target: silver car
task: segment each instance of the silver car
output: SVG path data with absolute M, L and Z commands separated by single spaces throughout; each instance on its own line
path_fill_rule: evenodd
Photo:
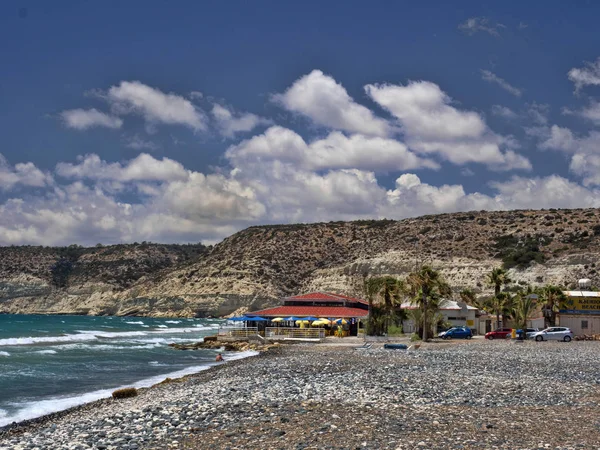
M 563 327 L 550 327 L 543 330 L 533 334 L 532 338 L 539 342 L 540 341 L 556 340 L 559 341 L 570 342 L 573 337 L 573 333 L 569 328 Z

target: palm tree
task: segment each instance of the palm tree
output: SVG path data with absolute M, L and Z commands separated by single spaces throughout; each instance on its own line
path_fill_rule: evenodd
M 500 292 L 495 296 L 490 299 L 490 306 L 492 310 L 496 315 L 497 321 L 497 328 L 500 328 L 500 322 L 499 318 L 502 313 L 503 319 L 512 309 L 512 303 L 513 299 L 510 293 L 506 292 Z
M 488 284 L 494 286 L 494 295 L 497 296 L 501 291 L 501 287 L 511 283 L 513 281 L 509 277 L 507 271 L 502 268 L 494 268 L 487 276 L 487 280 Z
M 368 334 L 382 334 L 388 332 L 389 324 L 395 317 L 395 309 L 400 301 L 405 290 L 404 282 L 395 278 L 389 277 L 382 277 L 372 278 L 365 281 L 365 292 L 369 301 L 369 327 Z M 378 297 L 383 298 L 383 308 L 374 306 L 374 300 Z
M 537 295 L 534 289 L 529 286 L 527 290 L 518 292 L 513 303 L 513 315 L 517 326 L 523 330 L 522 339 L 526 338 L 527 321 L 537 308 L 538 305 L 537 300 Z
M 495 307 L 508 301 L 505 298 L 501 300 L 497 298 L 501 293 L 502 287 L 507 285 L 511 283 L 511 281 L 506 270 L 502 268 L 494 268 L 487 276 L 487 280 L 488 284 L 494 287 L 494 297 L 492 301 L 497 318 L 497 329 L 500 325 L 499 316 L 499 312 L 500 308 Z
M 558 286 L 548 285 L 540 290 L 540 302 L 542 305 L 542 310 L 544 314 L 545 323 L 545 327 L 552 327 L 556 325 L 556 315 L 559 311 L 561 303 L 567 299 L 567 298 L 562 289 Z
M 451 296 L 451 289 L 440 273 L 429 266 L 424 266 L 416 272 L 411 273 L 407 278 L 407 282 L 410 292 L 413 296 L 413 302 L 417 304 L 422 311 L 423 341 L 428 340 L 428 317 L 434 315 L 438 308 L 441 300 L 445 297 Z
M 466 288 L 459 292 L 459 294 L 461 301 L 471 306 L 475 307 L 479 310 L 485 310 L 488 306 L 488 302 L 486 298 L 482 297 L 477 297 L 475 292 L 472 289 Z

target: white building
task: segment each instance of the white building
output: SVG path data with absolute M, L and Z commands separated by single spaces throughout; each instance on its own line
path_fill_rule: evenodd
M 477 334 L 479 329 L 479 324 L 478 309 L 469 305 L 450 300 L 444 300 L 438 311 L 443 315 L 445 321 L 449 322 L 453 326 L 465 326 L 471 329 L 475 335 Z M 403 322 L 403 327 L 404 333 L 411 333 L 416 332 L 416 327 L 413 321 L 410 319 Z M 403 303 L 401 307 L 406 310 L 417 309 L 417 306 L 410 303 Z

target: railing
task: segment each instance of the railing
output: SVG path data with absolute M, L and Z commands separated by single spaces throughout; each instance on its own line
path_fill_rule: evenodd
M 321 339 L 325 338 L 325 328 L 305 328 L 283 327 L 266 327 L 265 338 L 280 339 L 290 338 L 299 339 Z
M 220 327 L 217 334 L 217 338 L 222 337 L 242 338 L 246 338 L 258 335 L 258 327 Z

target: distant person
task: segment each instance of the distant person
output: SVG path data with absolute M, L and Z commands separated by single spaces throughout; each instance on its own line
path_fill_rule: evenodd
M 220 352 L 216 357 L 216 362 L 224 362 L 224 358 L 222 356 Z

